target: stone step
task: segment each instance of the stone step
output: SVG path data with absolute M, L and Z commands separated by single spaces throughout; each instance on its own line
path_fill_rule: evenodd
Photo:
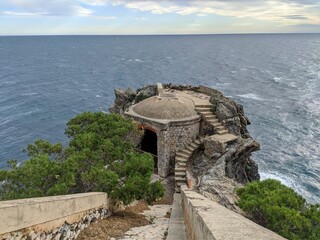
M 224 126 L 219 122 L 218 121 L 216 122 L 208 121 L 208 123 L 210 123 L 213 127 L 217 128 L 215 127 Z
M 176 162 L 187 162 L 188 160 L 188 158 L 176 157 Z
M 200 112 L 205 111 L 211 111 L 211 107 L 196 107 L 195 110 Z
M 193 152 L 196 148 L 193 146 L 189 145 L 186 149 L 187 150 Z
M 186 162 L 176 162 L 176 166 L 175 164 L 176 168 L 185 168 L 186 170 Z
M 215 127 L 214 126 L 215 130 L 227 130 L 223 125 L 220 125 Z
M 179 167 L 181 166 L 177 167 L 176 165 L 175 170 L 175 172 L 186 172 L 186 168 L 184 167 Z
M 176 181 L 176 185 L 180 188 L 181 185 L 186 184 L 186 180 L 182 181 Z
M 214 118 L 216 119 L 206 119 L 207 122 L 211 124 L 218 123 L 220 123 L 218 119 Z
M 185 154 L 181 152 L 178 152 L 176 155 L 176 157 L 181 157 L 182 158 L 189 159 L 190 155 Z
M 228 134 L 221 135 L 217 134 L 211 136 L 211 138 L 222 143 L 226 143 L 234 141 L 238 139 L 238 136 L 237 136 L 233 134 L 228 133 Z
M 182 154 L 187 154 L 188 156 L 192 155 L 193 150 L 191 149 L 186 148 L 178 152 L 184 153 Z
M 198 108 L 211 108 L 212 106 L 212 104 L 203 104 L 201 105 L 196 105 L 193 107 Z
M 199 145 L 194 142 L 192 142 L 189 146 L 195 149 L 199 146 Z
M 186 176 L 186 172 L 175 172 L 175 177 L 185 177 Z
M 216 115 L 212 114 L 210 115 L 209 115 L 204 118 L 208 119 L 206 120 L 217 119 Z
M 212 112 L 207 111 L 203 111 L 203 113 L 201 110 L 200 114 L 206 117 L 209 116 L 214 116 Z
M 178 185 L 179 185 L 178 183 L 185 183 L 186 182 L 186 178 L 184 177 L 175 177 L 175 180 Z M 183 184 L 180 184 L 181 185 Z
M 227 129 L 223 129 L 225 130 L 217 130 L 217 132 L 219 135 L 223 135 L 229 133 Z

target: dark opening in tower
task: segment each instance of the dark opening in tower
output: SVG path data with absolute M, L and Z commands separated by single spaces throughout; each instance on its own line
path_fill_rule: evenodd
M 157 149 L 157 134 L 151 130 L 145 129 L 144 135 L 141 142 L 141 150 L 152 154 L 154 159 L 154 165 L 155 173 L 158 173 L 158 168 Z

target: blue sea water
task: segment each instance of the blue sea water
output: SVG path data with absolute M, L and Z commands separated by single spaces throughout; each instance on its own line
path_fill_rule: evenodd
M 221 90 L 225 95 L 244 105 L 246 113 L 252 123 L 249 128 L 251 135 L 261 143 L 261 150 L 253 155 L 259 166 L 262 178 L 272 177 L 280 180 L 304 196 L 311 202 L 320 202 L 320 34 L 263 34 L 259 35 L 212 35 L 178 36 L 56 36 L 0 37 L 0 168 L 5 168 L 7 160 L 15 158 L 21 162 L 28 157 L 21 150 L 40 137 L 55 142 L 67 142 L 64 130 L 66 122 L 77 114 L 86 111 L 107 111 L 114 99 L 114 88 L 136 88 L 160 82 L 197 85 L 201 84 Z

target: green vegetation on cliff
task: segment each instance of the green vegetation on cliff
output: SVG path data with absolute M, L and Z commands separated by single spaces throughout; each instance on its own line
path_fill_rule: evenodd
M 0 171 L 0 181 L 2 185 L 0 189 L 0 200 L 48 196 L 95 191 L 103 191 L 108 193 L 110 197 L 122 201 L 127 204 L 134 200 L 144 199 L 151 202 L 158 198 L 163 196 L 164 190 L 160 182 L 150 182 L 153 171 L 153 157 L 149 154 L 136 152 L 131 140 L 142 134 L 136 125 L 129 120 L 115 114 L 93 113 L 86 112 L 77 116 L 69 121 L 65 132 L 70 139 L 68 146 L 64 150 L 61 143 L 52 144 L 44 140 L 38 140 L 33 144 L 28 145 L 26 150 L 30 159 L 26 160 L 21 166 L 17 166 L 17 161 L 11 159 L 8 163 L 10 169 Z
M 238 189 L 237 193 L 240 197 L 238 204 L 248 215 L 252 220 L 265 227 L 268 228 L 282 236 L 289 239 L 304 239 L 316 240 L 320 239 L 320 206 L 308 204 L 304 198 L 296 193 L 292 189 L 287 187 L 276 180 L 270 179 L 262 181 L 256 181 L 249 183 L 243 188 Z

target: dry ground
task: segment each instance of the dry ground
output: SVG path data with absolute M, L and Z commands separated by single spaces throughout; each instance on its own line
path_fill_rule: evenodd
M 139 202 L 134 206 L 126 208 L 125 210 L 114 214 L 106 219 L 100 220 L 92 224 L 87 228 L 82 231 L 77 239 L 82 240 L 93 239 L 102 240 L 110 240 L 112 236 L 115 238 L 123 236 L 125 232 L 129 230 L 134 227 L 144 226 L 150 224 L 150 223 L 143 215 L 139 214 L 145 210 L 149 209 L 148 205 L 144 202 Z
M 77 239 L 80 240 L 86 240 L 90 239 L 95 240 L 109 240 L 113 238 L 120 238 L 124 236 L 126 232 L 135 227 L 139 227 L 148 225 L 153 223 L 151 221 L 147 220 L 145 216 L 141 214 L 144 211 L 150 209 L 146 203 L 140 200 L 136 205 L 128 207 L 123 211 L 116 213 L 109 217 L 91 224 L 90 226 L 82 231 Z M 163 185 L 165 186 L 166 190 L 164 198 L 154 203 L 154 205 L 172 205 L 174 189 L 174 184 L 173 186 L 174 176 L 170 176 L 163 180 Z M 169 217 L 168 213 L 165 217 Z

